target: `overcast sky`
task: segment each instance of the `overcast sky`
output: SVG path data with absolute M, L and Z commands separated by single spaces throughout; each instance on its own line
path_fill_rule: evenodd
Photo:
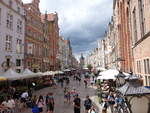
M 96 40 L 102 38 L 103 38 L 104 34 L 107 29 L 107 26 L 110 20 L 112 13 L 112 4 L 113 0 L 40 0 L 40 9 L 43 14 L 47 9 L 48 13 L 55 12 L 55 10 L 58 14 L 59 18 L 60 34 L 66 39 L 68 38 L 72 41 L 71 42 L 73 49 L 73 51 L 76 57 L 80 57 L 79 56 L 81 53 L 86 54 L 93 49 L 93 48 L 97 46 Z M 22 0 L 25 2 L 30 2 L 33 0 Z

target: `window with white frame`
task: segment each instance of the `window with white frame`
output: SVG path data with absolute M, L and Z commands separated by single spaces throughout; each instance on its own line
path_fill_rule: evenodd
M 12 51 L 12 36 L 8 35 L 6 35 L 5 50 L 8 51 Z
M 21 52 L 22 54 L 22 41 L 23 40 L 17 39 L 17 40 L 16 44 L 17 42 L 16 47 L 17 45 L 16 49 L 16 53 L 20 54 Z
M 17 21 L 17 31 L 18 33 L 22 33 L 22 22 L 19 18 Z
M 6 24 L 7 28 L 12 29 L 13 29 L 13 15 L 9 13 L 7 15 Z

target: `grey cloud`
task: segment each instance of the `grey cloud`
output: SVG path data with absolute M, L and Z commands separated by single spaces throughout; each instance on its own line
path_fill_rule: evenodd
M 112 6 L 113 0 L 41 0 L 40 7 L 40 8 L 43 13 L 44 13 L 46 9 L 48 12 L 52 12 L 57 11 L 59 16 L 59 20 L 60 32 L 66 39 L 69 38 L 70 38 L 74 53 L 79 55 L 81 52 L 85 52 L 87 53 L 94 47 L 96 47 L 96 40 L 104 36 L 105 30 L 107 30 L 107 26 L 112 14 Z

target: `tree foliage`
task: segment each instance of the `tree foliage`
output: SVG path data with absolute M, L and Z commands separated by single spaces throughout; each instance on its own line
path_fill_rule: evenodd
M 88 64 L 87 67 L 91 72 L 92 69 L 93 68 L 91 64 Z

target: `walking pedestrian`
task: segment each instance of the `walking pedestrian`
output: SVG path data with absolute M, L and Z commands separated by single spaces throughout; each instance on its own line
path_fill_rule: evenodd
M 63 78 L 60 79 L 61 87 L 62 88 L 63 88 L 63 84 L 64 80 Z
M 66 86 L 64 89 L 64 103 L 68 102 L 67 101 L 68 88 Z
M 48 108 L 48 112 L 46 113 L 53 113 L 54 111 L 54 104 L 55 106 L 54 100 L 53 93 L 49 93 L 47 106 Z
M 85 113 L 89 113 L 87 112 L 91 109 L 92 105 L 92 102 L 88 95 L 86 96 L 86 100 L 84 101 Z
M 75 97 L 73 102 L 75 103 L 73 103 L 74 107 L 74 113 L 80 113 L 80 109 L 81 107 L 80 106 L 81 100 L 78 96 L 78 93 Z
M 46 103 L 46 110 L 48 113 L 48 101 L 50 94 L 49 92 L 46 96 L 45 105 Z
M 86 79 L 84 80 L 85 88 L 87 88 L 87 80 Z
M 68 86 L 70 82 L 70 80 L 68 76 L 66 79 L 66 85 Z
M 107 113 L 108 104 L 107 99 L 104 98 L 103 101 L 102 109 L 102 113 Z
M 114 113 L 114 109 L 115 99 L 113 93 L 114 92 L 110 92 L 108 96 L 108 102 L 111 112 L 112 113 Z
M 45 104 L 44 105 L 44 100 L 42 95 L 40 95 L 36 103 L 39 109 L 39 113 L 43 113 L 43 108 Z
M 71 97 L 70 91 L 68 89 L 67 96 L 67 102 L 70 103 Z

